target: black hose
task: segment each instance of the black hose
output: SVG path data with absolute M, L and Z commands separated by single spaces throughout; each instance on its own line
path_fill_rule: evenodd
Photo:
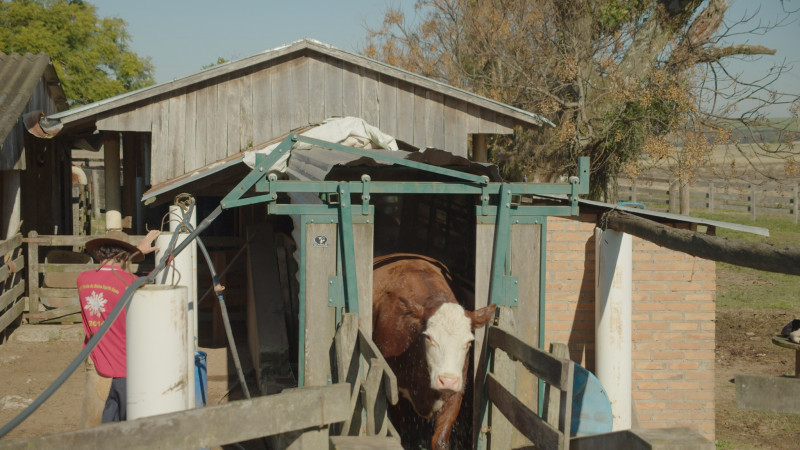
M 214 287 L 220 304 L 220 308 L 226 333 L 235 367 L 246 398 L 250 399 L 251 397 L 241 365 L 238 354 L 237 348 L 233 336 L 227 309 L 223 294 L 221 289 L 216 289 L 220 285 L 219 280 L 208 252 L 201 239 L 197 237 L 198 244 L 205 258 L 213 279 Z
M 235 367 L 246 398 L 251 398 L 239 357 L 238 352 L 232 332 L 228 313 L 222 290 L 216 287 L 220 286 L 219 280 L 210 256 L 202 240 L 198 235 L 196 240 L 200 249 L 204 256 L 213 280 L 213 287 L 217 293 L 217 296 L 220 303 L 221 312 L 226 333 Z M 186 212 L 182 212 L 183 216 L 179 227 L 177 227 L 169 246 L 172 248 L 182 226 L 191 232 L 193 230 L 187 218 L 191 216 L 195 203 L 193 200 Z M 166 270 L 162 282 L 166 281 Z M 198 298 L 195 308 L 200 303 Z
M 0 429 L 0 438 L 6 435 L 33 413 L 39 407 L 59 388 L 88 356 L 130 301 L 137 289 L 146 283 L 152 282 L 156 276 L 165 266 L 171 256 L 179 254 L 183 249 L 215 220 L 222 213 L 222 206 L 217 206 L 186 239 L 171 252 L 166 252 L 155 268 L 145 277 L 137 278 L 125 291 L 117 304 L 110 312 L 108 316 L 98 330 L 86 344 L 82 350 L 49 387 L 44 390 L 36 399 L 15 417 Z M 184 220 L 188 221 L 188 214 Z

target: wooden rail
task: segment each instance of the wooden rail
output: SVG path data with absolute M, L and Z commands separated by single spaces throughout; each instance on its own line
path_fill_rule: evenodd
M 0 268 L 0 342 L 2 342 L 7 328 L 22 316 L 25 304 L 23 296 L 25 287 L 23 275 L 25 266 L 25 262 L 22 252 L 22 235 L 18 234 L 8 240 L 0 241 L 0 255 L 3 259 Z
M 526 344 L 501 326 L 513 327 L 514 323 L 503 319 L 511 316 L 511 312 L 501 308 L 500 313 L 500 326 L 491 326 L 488 331 L 488 347 L 494 355 L 494 366 L 492 372 L 488 373 L 486 382 L 488 398 L 492 405 L 502 416 L 493 413 L 491 422 L 490 449 L 503 449 L 511 447 L 508 436 L 506 420 L 525 436 L 536 448 L 565 449 L 569 447 L 574 366 L 569 359 L 560 358 Z M 510 390 L 514 385 L 515 361 L 521 363 L 525 368 L 552 388 L 558 390 L 558 401 L 549 401 L 547 421 L 517 399 Z M 548 391 L 551 398 L 556 396 L 552 391 Z
M 342 322 L 335 336 L 336 362 L 336 375 L 338 382 L 346 382 L 352 387 L 347 417 L 339 433 L 344 436 L 387 436 L 399 438 L 398 434 L 388 417 L 388 405 L 397 403 L 399 398 L 396 377 L 371 339 L 365 336 L 358 326 L 358 317 L 350 312 L 342 315 Z M 367 364 L 366 370 L 361 370 L 361 360 Z M 362 425 L 362 418 L 366 416 L 366 423 Z
M 22 243 L 27 244 L 28 276 L 28 313 L 24 316 L 32 323 L 57 322 L 73 322 L 77 323 L 81 321 L 77 286 L 74 281 L 80 272 L 96 268 L 96 263 L 81 264 L 77 263 L 53 263 L 46 260 L 47 253 L 56 248 L 70 248 L 77 253 L 82 251 L 88 241 L 98 236 L 48 235 L 40 235 L 35 231 L 31 231 L 27 238 L 22 238 Z M 226 237 L 203 238 L 206 247 L 230 247 L 241 243 L 241 239 Z M 62 283 L 57 283 L 59 287 L 47 286 L 46 279 L 60 276 Z M 127 241 L 136 246 L 144 236 L 130 235 Z M 134 272 L 138 269 L 138 265 L 133 265 Z M 74 282 L 64 282 L 70 279 Z
M 499 308 L 498 325 L 489 328 L 487 342 L 489 351 L 493 353 L 493 369 L 487 376 L 487 394 L 494 410 L 489 428 L 489 450 L 503 450 L 520 447 L 511 443 L 510 425 L 514 427 L 537 448 L 582 450 L 589 449 L 623 448 L 637 450 L 663 450 L 681 448 L 713 450 L 715 445 L 694 430 L 681 428 L 623 430 L 591 436 L 571 437 L 574 363 L 569 360 L 569 350 L 565 344 L 551 344 L 550 353 L 531 347 L 511 333 L 515 328 L 513 315 L 504 307 Z M 515 384 L 515 364 L 520 364 L 546 383 L 543 418 L 517 399 L 510 390 Z
M 690 186 L 690 210 L 702 209 L 714 214 L 716 210 L 749 212 L 752 220 L 759 214 L 783 214 L 791 217 L 796 224 L 800 216 L 800 184 L 768 184 L 760 185 L 740 183 L 710 182 L 700 182 Z M 618 201 L 626 201 L 643 203 L 650 209 L 663 211 L 678 212 L 679 206 L 677 184 L 665 179 L 641 178 L 636 180 L 618 179 Z
M 41 258 L 46 256 L 50 250 L 60 247 L 68 247 L 73 249 L 76 253 L 83 249 L 85 243 L 97 236 L 49 235 L 40 235 L 35 231 L 31 231 L 23 241 L 28 246 L 28 307 L 29 311 L 26 317 L 32 323 L 38 323 L 51 321 L 64 322 L 81 322 L 77 285 L 73 287 L 48 287 L 44 281 L 47 274 L 71 274 L 72 278 L 76 278 L 79 272 L 96 268 L 96 263 L 84 264 L 52 263 L 41 262 Z M 129 242 L 136 246 L 142 236 L 130 236 Z
M 116 423 L 106 424 L 91 428 L 19 440 L 0 441 L 0 449 L 15 449 L 38 448 L 78 450 L 83 449 L 114 448 L 134 449 L 171 448 L 207 448 L 246 441 L 311 428 L 324 430 L 327 436 L 327 426 L 347 420 L 351 386 L 340 383 L 322 387 L 309 387 L 289 390 L 279 394 L 261 397 Z

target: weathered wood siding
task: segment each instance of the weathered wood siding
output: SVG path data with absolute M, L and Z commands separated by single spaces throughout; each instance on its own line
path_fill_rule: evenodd
M 27 169 L 24 154 L 26 131 L 22 120 L 18 120 L 16 124 L 5 138 L 4 142 L 0 142 L 3 151 L 0 154 L 0 170 L 23 170 Z M 51 97 L 46 87 L 46 83 L 43 76 L 40 81 L 35 87 L 29 100 L 25 108 L 22 113 L 22 116 L 32 111 L 42 110 L 46 115 L 56 113 L 58 109 L 55 102 Z
M 167 97 L 99 119 L 96 126 L 100 130 L 133 131 L 151 132 L 153 159 L 151 184 L 162 182 L 280 136 L 296 128 L 338 116 L 360 117 L 383 131 L 415 146 L 441 148 L 462 156 L 467 156 L 468 135 L 472 133 L 506 134 L 511 132 L 514 120 L 490 110 L 418 85 L 330 56 L 308 51 L 302 57 L 280 58 L 189 86 Z

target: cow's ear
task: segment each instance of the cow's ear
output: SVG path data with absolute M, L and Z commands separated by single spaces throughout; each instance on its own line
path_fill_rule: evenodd
M 496 304 L 491 304 L 483 308 L 473 311 L 470 315 L 471 322 L 473 330 L 483 327 L 493 320 L 494 315 L 496 308 Z
M 403 296 L 399 296 L 399 300 L 402 305 L 404 310 L 404 314 L 409 315 L 416 318 L 421 320 L 424 318 L 425 312 L 424 307 L 418 303 L 410 300 Z

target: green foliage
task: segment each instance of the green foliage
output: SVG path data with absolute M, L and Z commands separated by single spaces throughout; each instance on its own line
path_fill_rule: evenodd
M 602 0 L 597 2 L 595 7 L 597 10 L 597 26 L 604 32 L 612 32 L 619 29 L 623 25 L 633 20 L 641 15 L 645 11 L 653 6 L 651 1 L 646 0 Z
M 216 62 L 213 62 L 210 64 L 202 66 L 202 69 L 208 69 L 225 63 L 230 61 L 222 57 L 218 57 Z
M 800 276 L 796 276 L 762 271 L 723 263 L 717 263 L 717 276 L 718 280 L 717 303 L 719 309 L 733 309 L 798 310 L 800 306 Z M 770 230 L 770 236 L 766 237 L 717 227 L 717 236 L 749 242 L 767 243 L 776 247 L 797 246 L 800 241 L 800 226 L 793 223 L 790 216 L 760 216 L 756 222 L 750 220 L 749 214 L 719 214 L 696 213 L 695 216 L 720 221 L 762 227 Z
M 0 51 L 7 53 L 44 53 L 50 56 L 71 107 L 93 102 L 154 84 L 153 67 L 149 58 L 138 56 L 129 49 L 129 39 L 125 21 L 119 18 L 97 18 L 95 6 L 80 0 L 13 0 L 0 2 Z

